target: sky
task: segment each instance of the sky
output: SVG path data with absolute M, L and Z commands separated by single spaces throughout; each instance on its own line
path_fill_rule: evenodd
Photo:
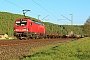
M 50 22 L 52 23 L 62 25 L 60 24 L 65 25 L 71 25 L 71 21 L 73 21 L 73 25 L 83 25 L 90 16 L 90 0 L 0 0 L 0 11 L 3 12 L 10 12 L 16 14 L 21 14 L 22 16 L 23 12 L 22 14 L 22 10 L 26 9 L 31 10 L 25 14 L 28 16 L 33 17 L 38 19 L 38 15 L 39 15 L 39 19 L 44 22 Z

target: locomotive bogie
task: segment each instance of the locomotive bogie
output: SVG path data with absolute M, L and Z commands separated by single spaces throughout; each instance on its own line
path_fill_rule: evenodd
M 22 40 L 23 39 L 37 39 L 44 38 L 46 36 L 44 34 L 36 33 L 32 32 L 34 33 L 30 33 L 24 32 L 25 33 L 22 32 L 20 33 L 14 33 L 14 36 L 17 36 L 15 37 Z

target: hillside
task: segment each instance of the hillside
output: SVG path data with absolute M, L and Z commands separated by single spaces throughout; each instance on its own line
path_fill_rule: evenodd
M 81 34 L 79 35 L 83 34 L 83 26 L 73 25 L 74 26 L 66 25 L 59 25 L 48 22 L 42 22 L 39 20 L 35 18 L 31 17 L 29 17 L 30 19 L 35 20 L 39 22 L 44 23 L 44 24 L 46 28 L 46 33 L 49 34 L 67 34 L 71 31 L 72 31 L 76 34 Z M 14 21 L 18 18 L 23 18 L 24 16 L 19 14 L 15 14 L 7 12 L 0 12 L 0 34 L 5 34 L 6 32 L 9 36 L 13 36 L 14 30 L 13 32 Z

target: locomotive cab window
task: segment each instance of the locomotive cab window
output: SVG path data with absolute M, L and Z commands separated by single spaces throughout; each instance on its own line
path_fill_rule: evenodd
M 16 25 L 19 26 L 23 26 L 27 25 L 27 21 L 23 21 L 19 20 L 21 21 L 16 21 Z

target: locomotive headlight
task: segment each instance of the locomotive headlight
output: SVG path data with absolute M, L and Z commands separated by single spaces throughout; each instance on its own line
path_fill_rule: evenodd
M 19 31 L 19 29 L 14 29 L 14 31 Z
M 17 31 L 17 29 L 14 29 L 14 31 Z
M 24 29 L 21 30 L 23 31 L 27 31 L 28 33 L 28 28 L 24 28 Z

